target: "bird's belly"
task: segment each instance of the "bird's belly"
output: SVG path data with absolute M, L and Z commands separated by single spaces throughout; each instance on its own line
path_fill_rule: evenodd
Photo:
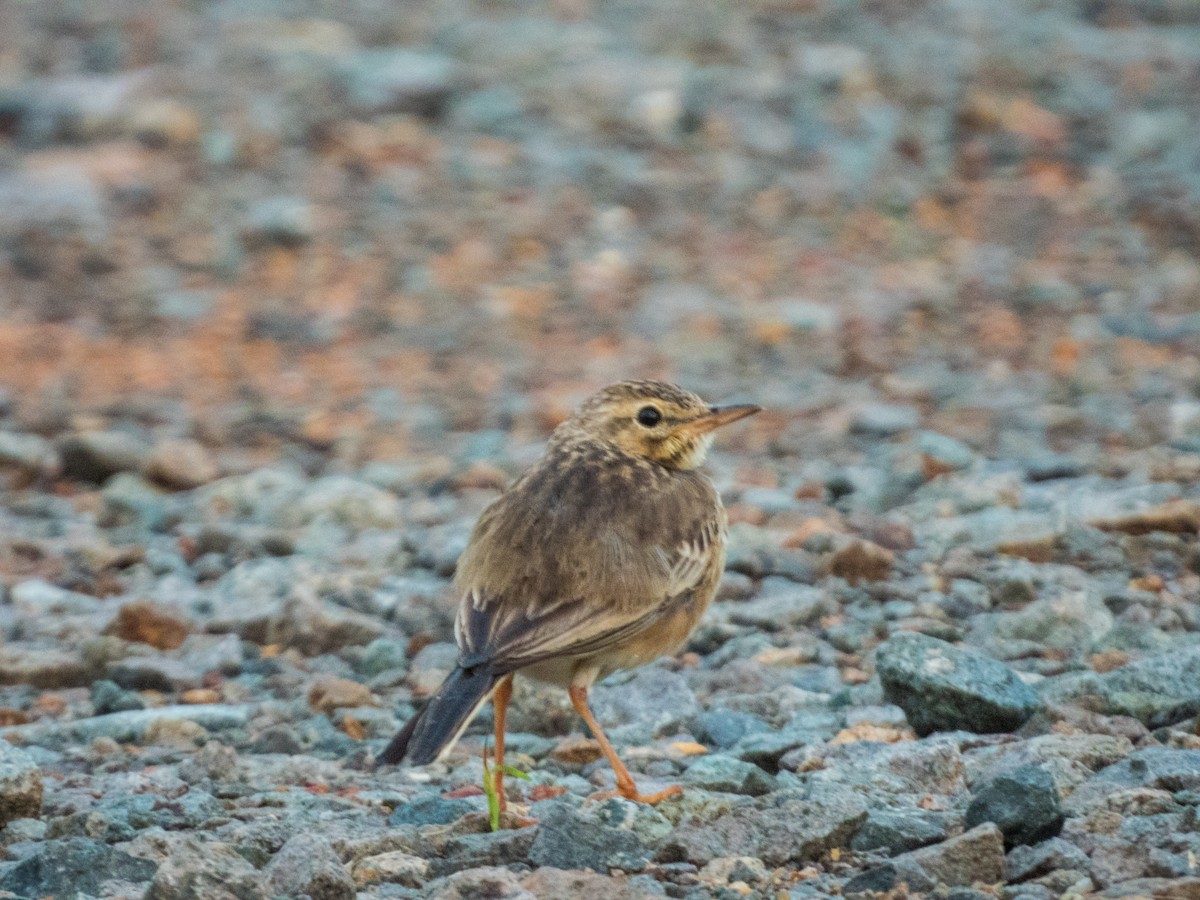
M 674 608 L 649 627 L 598 653 L 587 655 L 546 660 L 521 670 L 521 674 L 543 682 L 563 687 L 570 687 L 579 669 L 592 668 L 598 670 L 597 681 L 617 671 L 639 667 L 678 650 L 685 642 L 708 606 L 709 596 L 692 595 L 678 600 Z

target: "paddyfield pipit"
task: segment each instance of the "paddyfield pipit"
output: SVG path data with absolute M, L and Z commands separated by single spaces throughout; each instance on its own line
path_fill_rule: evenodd
M 456 616 L 457 666 L 429 701 L 391 741 L 377 762 L 427 764 L 449 750 L 489 697 L 495 707 L 495 784 L 502 803 L 505 714 L 515 672 L 566 688 L 575 711 L 583 718 L 615 772 L 618 793 L 630 799 L 653 803 L 680 790 L 677 786 L 653 795 L 641 795 L 587 704 L 590 685 L 613 672 L 645 664 L 680 647 L 703 615 L 716 589 L 725 561 L 726 515 L 714 485 L 699 471 L 716 428 L 760 411 L 755 405 L 710 406 L 693 393 L 657 381 L 630 381 L 609 386 L 590 398 L 554 431 L 543 458 L 484 510 L 457 565 L 454 584 L 461 599 Z

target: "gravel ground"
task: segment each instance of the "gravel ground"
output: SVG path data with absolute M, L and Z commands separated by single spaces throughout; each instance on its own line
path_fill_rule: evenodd
M 0 718 L 0 897 L 212 898 L 935 897 L 1200 897 L 1200 261 L 1200 9 L 1192 3 L 764 0 L 736 3 L 633 0 L 145 3 L 41 1 L 0 5 Z M 686 791 L 654 807 L 588 798 L 613 780 L 562 693 L 519 681 L 510 715 L 513 818 L 490 833 L 480 783 L 486 713 L 443 765 L 372 771 L 373 757 L 453 663 L 449 578 L 477 513 L 537 453 L 551 427 L 592 388 L 633 375 L 667 377 L 716 400 L 755 400 L 768 410 L 721 439 L 709 465 L 734 521 L 722 592 L 683 654 L 598 686 L 595 709 L 646 790 L 679 782 Z

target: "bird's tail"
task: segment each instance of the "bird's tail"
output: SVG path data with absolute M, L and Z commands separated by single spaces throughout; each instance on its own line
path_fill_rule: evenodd
M 377 758 L 376 765 L 397 764 L 405 760 L 414 765 L 424 765 L 434 761 L 454 744 L 490 696 L 500 676 L 480 665 L 468 668 L 457 667 L 446 679 L 436 693 L 421 710 L 414 715 Z

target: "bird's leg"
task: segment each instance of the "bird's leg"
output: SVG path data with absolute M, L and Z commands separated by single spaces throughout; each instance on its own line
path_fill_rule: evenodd
M 613 769 L 616 777 L 617 792 L 627 799 L 642 803 L 655 804 L 667 797 L 682 793 L 682 787 L 673 786 L 654 794 L 644 795 L 639 793 L 630 773 L 622 762 L 590 709 L 587 701 L 588 689 L 585 685 L 572 684 L 568 689 L 569 696 L 575 710 L 585 721 Z
M 493 783 L 498 799 L 500 813 L 503 815 L 506 811 L 507 803 L 504 786 L 504 765 L 506 714 L 512 691 L 512 674 L 501 677 L 496 686 L 493 695 L 494 721 L 495 764 L 493 771 Z

